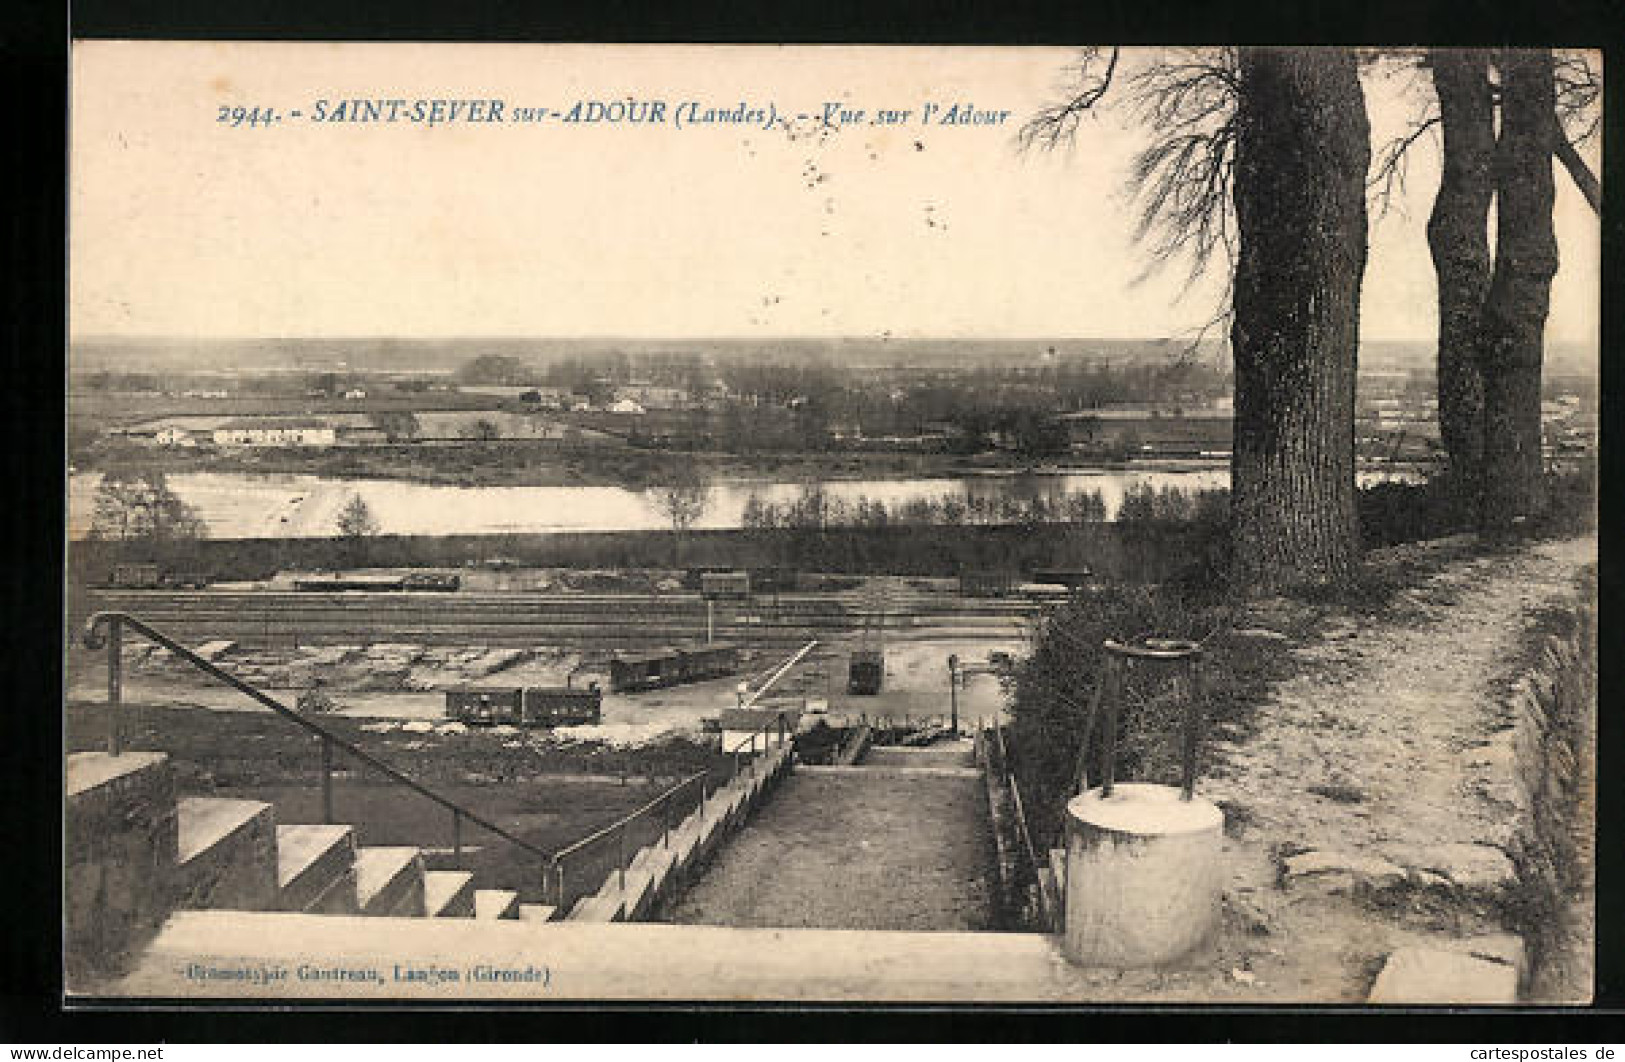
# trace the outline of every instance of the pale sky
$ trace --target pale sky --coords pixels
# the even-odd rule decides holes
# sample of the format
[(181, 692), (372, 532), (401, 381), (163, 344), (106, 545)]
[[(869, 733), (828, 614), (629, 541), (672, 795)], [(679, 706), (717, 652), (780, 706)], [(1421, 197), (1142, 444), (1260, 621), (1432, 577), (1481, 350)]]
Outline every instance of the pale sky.
[[(1182, 299), (1183, 271), (1135, 283), (1143, 268), (1123, 179), (1144, 133), (1112, 112), (1084, 123), (1073, 151), (1018, 153), (1014, 133), (1036, 108), (1059, 97), (1071, 49), (875, 48), (90, 42), (75, 45), (71, 152), (70, 314), (75, 335), (270, 336), (740, 336), (811, 335), (1156, 337), (1180, 334), (1208, 318), (1217, 288), (1200, 285)], [(1435, 332), (1434, 286), (1423, 229), (1437, 181), (1436, 145), (1416, 151), (1401, 211), (1374, 225), (1361, 328), (1368, 338), (1430, 338)], [(307, 120), (318, 98), (501, 98), (512, 109), (631, 98), (667, 102), (668, 125), (314, 124)], [(1557, 212), (1561, 259), (1548, 335), (1558, 340), (1593, 339), (1598, 324), (1599, 226), (1561, 171)], [(822, 135), (720, 125), (673, 128), (670, 111), (683, 101), (816, 112), (824, 102), (914, 111), (904, 127), (851, 126)], [(920, 126), (924, 102), (1011, 111), (1002, 128)], [(270, 128), (231, 128), (215, 121), (221, 105), (304, 111)], [(1391, 83), (1367, 84), (1374, 128), (1396, 132), (1404, 110)]]

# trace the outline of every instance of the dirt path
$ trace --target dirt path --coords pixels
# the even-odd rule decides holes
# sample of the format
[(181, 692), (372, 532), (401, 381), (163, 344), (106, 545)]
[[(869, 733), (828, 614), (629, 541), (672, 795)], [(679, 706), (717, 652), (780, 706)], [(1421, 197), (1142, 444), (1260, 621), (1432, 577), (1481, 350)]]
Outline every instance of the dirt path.
[(1571, 598), (1579, 569), (1596, 558), (1596, 540), (1588, 538), (1539, 544), (1515, 555), (1458, 560), (1398, 596), (1393, 608), (1379, 615), (1334, 619), (1313, 643), (1293, 649), (1303, 672), (1277, 687), (1245, 739), (1217, 746), (1203, 792), (1224, 806), (1229, 820), (1230, 926), (1223, 961), (1241, 997), (1361, 1000), (1376, 968), (1393, 948), (1410, 944), (1448, 947), (1503, 930), (1501, 902), (1513, 871), (1505, 852), (1514, 822), (1512, 725), (1504, 690), (1524, 651), (1532, 612)]
[(733, 839), (671, 914), (672, 922), (750, 927), (807, 927), (890, 930), (972, 930), (988, 928), (990, 914), (988, 889), (990, 848), (982, 783), (975, 774), (915, 773), (863, 767), (828, 774), (802, 767), (792, 774), (746, 829)]

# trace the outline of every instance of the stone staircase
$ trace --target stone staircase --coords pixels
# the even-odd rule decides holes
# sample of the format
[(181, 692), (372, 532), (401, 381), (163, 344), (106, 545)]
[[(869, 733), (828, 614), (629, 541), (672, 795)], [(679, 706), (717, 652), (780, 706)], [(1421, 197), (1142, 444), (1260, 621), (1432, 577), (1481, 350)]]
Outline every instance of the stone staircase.
[(252, 800), (176, 795), (169, 759), (162, 753), (130, 752), (117, 756), (89, 752), (69, 755), (66, 768), (65, 909), (69, 972), (91, 977), (111, 972), (141, 946), (172, 912), (184, 910), (277, 911), (337, 916), (550, 920), (552, 907), (520, 904), (517, 891), (476, 889), (468, 871), (428, 869), (420, 848), (358, 845), (353, 827), (340, 824), (278, 824), (272, 804)]
[[(623, 875), (611, 873), (600, 889), (565, 910), (541, 903), (522, 903), (516, 890), (475, 889), (471, 872), (429, 868), (440, 851), (408, 846), (359, 846), (353, 826), (340, 824), (277, 824), (274, 805), (256, 800), (176, 795), (168, 756), (157, 752), (77, 753), (68, 757), (66, 783), (65, 921), (70, 992), (97, 992), (173, 953), (175, 933), (192, 912), (213, 912), (249, 933), (272, 912), (314, 916), (323, 925), (368, 918), (385, 936), (399, 934), (408, 921), (461, 919), (512, 924), (515, 930), (542, 928), (538, 923), (639, 921), (652, 916), (673, 896), (791, 769), (794, 754), (788, 742), (763, 753), (686, 819), (636, 853)], [(307, 940), (314, 952), (323, 950), (320, 941)]]

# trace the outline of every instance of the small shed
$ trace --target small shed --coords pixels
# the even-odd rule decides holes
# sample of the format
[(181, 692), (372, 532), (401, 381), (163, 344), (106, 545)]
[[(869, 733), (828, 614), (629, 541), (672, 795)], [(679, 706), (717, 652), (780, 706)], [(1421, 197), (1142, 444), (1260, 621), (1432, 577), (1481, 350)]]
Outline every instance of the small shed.
[[(778, 730), (775, 721), (783, 713), (785, 741), (790, 740), (799, 727), (802, 714), (801, 709), (784, 706), (757, 706), (748, 708), (728, 708), (721, 712), (719, 722), (723, 753), (730, 753), (743, 744), (748, 752), (752, 735), (757, 735), (757, 751), (778, 746)], [(767, 728), (767, 734), (762, 735), (763, 728)]]

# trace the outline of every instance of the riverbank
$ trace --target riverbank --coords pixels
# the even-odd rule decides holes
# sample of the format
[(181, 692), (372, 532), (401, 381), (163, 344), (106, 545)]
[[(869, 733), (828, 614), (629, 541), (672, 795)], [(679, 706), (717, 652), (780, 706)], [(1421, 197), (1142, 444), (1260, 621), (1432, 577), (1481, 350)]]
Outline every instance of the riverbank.
[[(1190, 561), (1198, 532), (1190, 526), (1154, 524), (1123, 529), (1122, 525), (1102, 522), (1081, 524), (848, 527), (822, 529), (694, 530), (675, 543), (671, 531), (552, 532), (440, 535), (383, 535), (366, 540), (360, 557), (354, 544), (333, 538), (258, 537), (202, 540), (185, 544), (184, 557), (169, 561), (165, 567), (205, 573), (214, 581), (259, 581), (285, 570), (326, 571), (365, 568), (418, 569), (502, 568), (647, 569), (667, 574), (686, 566), (722, 566), (745, 569), (778, 568), (825, 573), (955, 577), (966, 571), (995, 571), (1016, 574), (1036, 569), (1087, 567), (1102, 577), (1150, 581), (1166, 578)], [(69, 583), (83, 587), (106, 583), (114, 565), (128, 559), (125, 543), (103, 540), (74, 541), (68, 551)]]
[(1224, 460), (1175, 458), (1120, 460), (1070, 458), (1040, 462), (1004, 450), (974, 455), (868, 450), (737, 453), (636, 448), (612, 438), (601, 442), (538, 441), (444, 442), (317, 448), (162, 449), (132, 445), (83, 455), (75, 466), (77, 472), (161, 468), (169, 475), (193, 473), (289, 475), (393, 481), (463, 487), (612, 487), (642, 491), (669, 480), (674, 470), (692, 468), (710, 480), (783, 480), (835, 482), (868, 479), (954, 478), (964, 476), (1075, 473), (1144, 470), (1181, 472), (1228, 467)]

